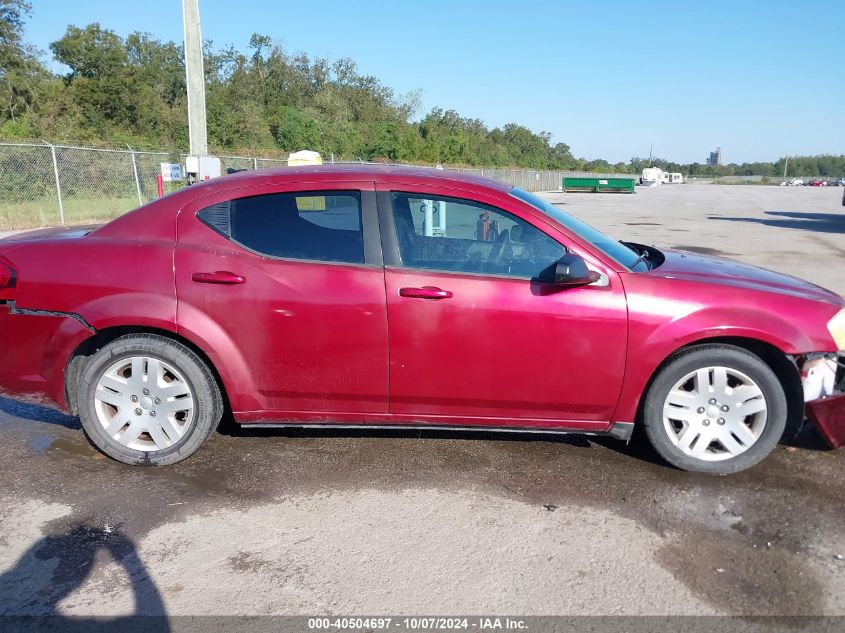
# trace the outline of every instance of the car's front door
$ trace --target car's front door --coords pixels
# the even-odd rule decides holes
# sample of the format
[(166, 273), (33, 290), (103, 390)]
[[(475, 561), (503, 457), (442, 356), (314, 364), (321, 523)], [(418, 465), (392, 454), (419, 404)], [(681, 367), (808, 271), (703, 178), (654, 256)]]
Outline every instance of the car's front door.
[(611, 418), (621, 387), (625, 363), (627, 328), (627, 308), (623, 289), (617, 274), (587, 257), (589, 264), (605, 274), (603, 284), (565, 289), (552, 287), (536, 279), (568, 250), (564, 237), (525, 219), (503, 207), (462, 196), (460, 192), (436, 187), (404, 189), (395, 185), (378, 193), (383, 235), (396, 238), (385, 240), (386, 284), (390, 332), (390, 412), (411, 422), (418, 415), (431, 422), (525, 426), (558, 426), (602, 430)]
[(340, 414), (387, 413), (388, 380), (387, 327), (383, 271), (373, 182), (269, 185), (218, 192), (193, 203), (180, 212), (175, 258), (178, 326), (190, 339), (201, 340), (206, 348), (220, 357), (217, 361), (231, 375), (227, 391), (236, 414), (242, 421), (277, 420), (287, 412), (309, 412), (320, 421), (338, 421)]

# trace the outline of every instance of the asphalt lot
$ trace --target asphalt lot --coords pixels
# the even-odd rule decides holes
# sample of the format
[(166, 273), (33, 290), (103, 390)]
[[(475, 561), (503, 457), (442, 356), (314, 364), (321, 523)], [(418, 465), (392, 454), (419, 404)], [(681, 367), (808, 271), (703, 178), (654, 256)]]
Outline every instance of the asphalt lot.
[(683, 184), (649, 188), (637, 188), (637, 194), (545, 194), (549, 200), (612, 236), (622, 239), (660, 246), (673, 246), (708, 254), (725, 256), (803, 278), (845, 295), (845, 209), (842, 205), (843, 189), (838, 187), (784, 187), (735, 185)]
[[(76, 419), (45, 409), (0, 398), (0, 614), (124, 615), (134, 613), (181, 615), (218, 614), (845, 614), (845, 450), (828, 451), (809, 428), (753, 470), (723, 479), (684, 473), (662, 464), (642, 442), (543, 437), (517, 438), (488, 434), (267, 431), (242, 432), (228, 425), (188, 462), (158, 470), (127, 467), (103, 457), (86, 443)], [(640, 191), (636, 194), (546, 194), (574, 214), (619, 238), (729, 256), (806, 278), (845, 294), (845, 216), (840, 190), (692, 184)]]

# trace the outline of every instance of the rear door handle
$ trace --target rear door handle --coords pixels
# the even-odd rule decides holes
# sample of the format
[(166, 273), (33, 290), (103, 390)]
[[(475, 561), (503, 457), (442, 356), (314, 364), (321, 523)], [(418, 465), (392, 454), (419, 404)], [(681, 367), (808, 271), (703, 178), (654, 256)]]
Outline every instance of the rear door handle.
[(403, 297), (429, 299), (439, 300), (440, 299), (451, 298), (453, 295), (451, 291), (445, 290), (436, 287), (428, 286), (416, 288), (410, 287), (400, 288), (399, 295)]
[(245, 283), (246, 278), (240, 275), (227, 271), (216, 271), (214, 272), (198, 272), (192, 274), (192, 280), (197, 283), (220, 284), (232, 285)]

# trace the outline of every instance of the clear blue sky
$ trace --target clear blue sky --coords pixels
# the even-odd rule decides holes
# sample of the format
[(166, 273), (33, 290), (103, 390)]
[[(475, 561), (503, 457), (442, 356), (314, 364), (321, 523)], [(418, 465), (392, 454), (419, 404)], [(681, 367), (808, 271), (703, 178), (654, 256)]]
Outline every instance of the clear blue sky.
[[(845, 11), (842, 0), (818, 0), (804, 3), (782, 0), (721, 0), (660, 2), (503, 0), (299, 0), (200, 0), (203, 37), (218, 46), (230, 44), (245, 50), (251, 32), (270, 35), (291, 52), (356, 59), (362, 72), (375, 75), (399, 94), (422, 88), (423, 112), (437, 105), (484, 121), (492, 127), (512, 121), (552, 133), (554, 141), (567, 142), (577, 156), (627, 162), (632, 156), (647, 156), (652, 143), (655, 155), (680, 162), (703, 161), (709, 151), (720, 145), (728, 162), (772, 160), (787, 154), (845, 153)], [(182, 40), (181, 0), (32, 0), (33, 14), (27, 26), (27, 39), (44, 50), (63, 34), (68, 23), (80, 26), (96, 21), (122, 35), (138, 30), (166, 40)]]

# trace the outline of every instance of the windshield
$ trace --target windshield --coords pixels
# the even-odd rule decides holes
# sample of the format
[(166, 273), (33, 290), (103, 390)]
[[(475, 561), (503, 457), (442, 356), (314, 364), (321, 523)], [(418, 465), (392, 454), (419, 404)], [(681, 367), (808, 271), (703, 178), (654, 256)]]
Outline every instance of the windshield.
[(607, 236), (596, 229), (572, 216), (550, 203), (533, 194), (516, 187), (511, 189), (510, 194), (546, 214), (570, 230), (621, 265), (631, 270), (640, 268), (647, 269), (648, 267), (643, 261), (641, 254), (621, 243)]

